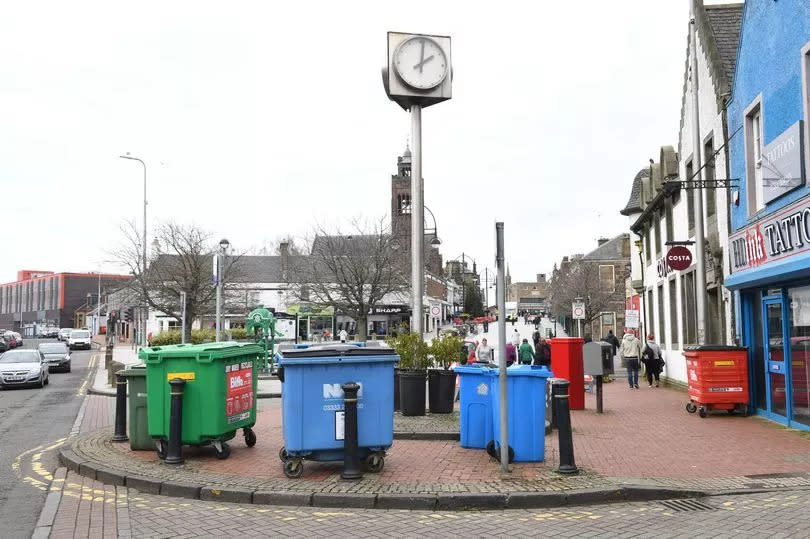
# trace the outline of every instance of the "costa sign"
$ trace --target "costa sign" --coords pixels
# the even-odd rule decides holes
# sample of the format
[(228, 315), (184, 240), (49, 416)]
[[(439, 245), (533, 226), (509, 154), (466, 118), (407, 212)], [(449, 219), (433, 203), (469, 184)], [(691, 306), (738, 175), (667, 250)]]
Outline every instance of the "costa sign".
[(686, 246), (672, 246), (666, 254), (666, 261), (668, 265), (672, 270), (681, 271), (685, 270), (691, 265), (693, 260), (691, 251)]
[(736, 233), (729, 238), (732, 272), (739, 272), (793, 256), (810, 250), (810, 202), (804, 199)]

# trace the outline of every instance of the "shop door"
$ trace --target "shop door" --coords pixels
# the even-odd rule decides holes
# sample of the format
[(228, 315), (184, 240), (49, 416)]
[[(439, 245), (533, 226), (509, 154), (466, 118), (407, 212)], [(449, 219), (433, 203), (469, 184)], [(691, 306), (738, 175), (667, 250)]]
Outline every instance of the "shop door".
[(768, 411), (787, 420), (788, 416), (787, 403), (791, 401), (789, 396), (790, 386), (787, 379), (790, 373), (786, 367), (789, 363), (784, 345), (787, 326), (783, 301), (781, 298), (769, 298), (762, 301), (763, 316), (764, 356), (766, 366), (766, 391)]

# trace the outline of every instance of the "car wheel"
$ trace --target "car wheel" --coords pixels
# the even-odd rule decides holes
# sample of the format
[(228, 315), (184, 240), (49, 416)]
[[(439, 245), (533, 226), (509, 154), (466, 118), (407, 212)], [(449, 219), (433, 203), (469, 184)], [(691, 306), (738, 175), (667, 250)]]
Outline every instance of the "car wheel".
[(40, 388), (44, 388), (45, 384), (44, 383), (44, 376), (41, 375), (40, 378), (38, 386)]

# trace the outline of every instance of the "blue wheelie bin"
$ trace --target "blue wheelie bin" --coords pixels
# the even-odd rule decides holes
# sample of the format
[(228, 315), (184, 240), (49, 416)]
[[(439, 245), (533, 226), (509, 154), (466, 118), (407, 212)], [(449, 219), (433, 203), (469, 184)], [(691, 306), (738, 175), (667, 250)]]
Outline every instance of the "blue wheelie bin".
[(457, 367), (453, 370), (459, 375), (460, 420), (460, 446), (467, 448), (484, 449), (489, 441), (493, 440), (493, 418), (490, 392), (494, 370), (487, 367), (466, 365)]
[(278, 451), (287, 477), (300, 477), (303, 472), (303, 460), (326, 461), (339, 461), (343, 459), (344, 397), (341, 385), (349, 382), (356, 382), (361, 386), (357, 401), (358, 442), (360, 457), (365, 459), (366, 469), (371, 472), (379, 472), (383, 469), (385, 452), (393, 444), (393, 368), (400, 358), (392, 348), (369, 348), (346, 344), (334, 343), (280, 351), (278, 355), (279, 377), (282, 383), (282, 431), (285, 445)]
[[(510, 461), (523, 462), (536, 462), (544, 460), (545, 439), (546, 397), (545, 383), (552, 374), (545, 366), (516, 365), (507, 369), (508, 419), (508, 433)], [(490, 391), (492, 404), (493, 430), (492, 440), (487, 446), (487, 451), (494, 457), (499, 456), (500, 412), (500, 383), (497, 371), (493, 374)]]

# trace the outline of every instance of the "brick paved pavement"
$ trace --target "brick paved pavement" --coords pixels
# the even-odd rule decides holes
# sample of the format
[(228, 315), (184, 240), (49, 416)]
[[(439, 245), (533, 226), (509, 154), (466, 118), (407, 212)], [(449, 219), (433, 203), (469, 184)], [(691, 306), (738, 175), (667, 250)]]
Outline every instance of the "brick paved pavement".
[[(700, 500), (699, 510), (683, 511), (682, 506), (659, 502), (624, 503), (563, 509), (453, 512), (365, 509), (335, 509), (246, 505), (179, 499), (141, 493), (134, 489), (102, 487), (69, 473), (64, 487), (64, 501), (58, 512), (52, 537), (108, 537), (116, 530), (120, 537), (146, 538), (247, 536), (252, 537), (444, 537), (452, 535), (467, 537), (517, 536), (694, 538), (701, 537), (804, 537), (810, 532), (810, 491), (799, 491), (711, 497)], [(75, 510), (76, 503), (85, 505), (84, 512)]]

